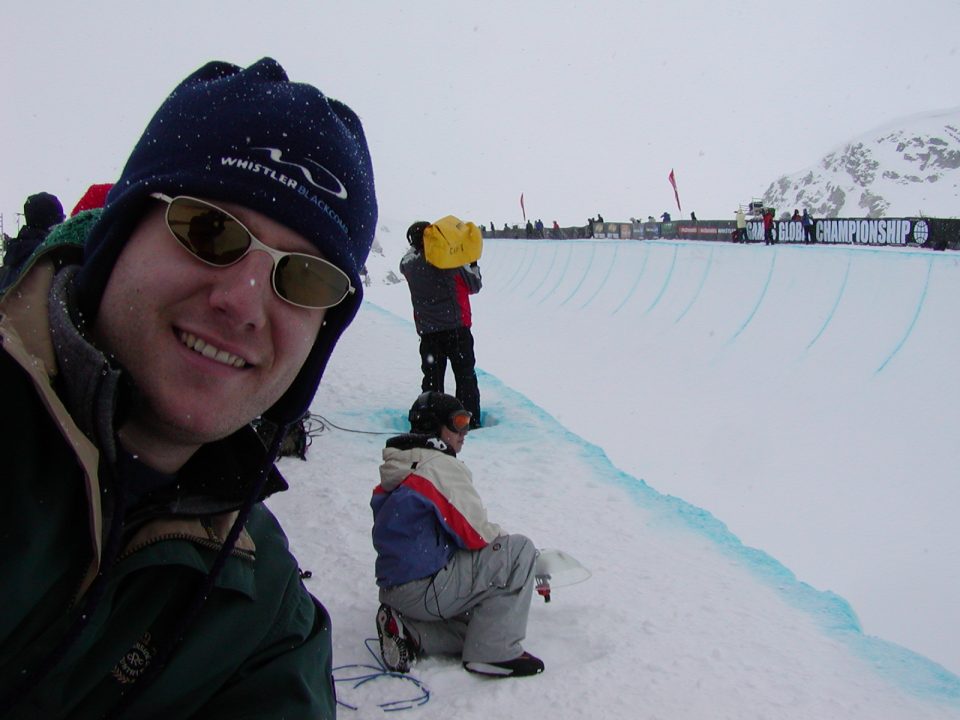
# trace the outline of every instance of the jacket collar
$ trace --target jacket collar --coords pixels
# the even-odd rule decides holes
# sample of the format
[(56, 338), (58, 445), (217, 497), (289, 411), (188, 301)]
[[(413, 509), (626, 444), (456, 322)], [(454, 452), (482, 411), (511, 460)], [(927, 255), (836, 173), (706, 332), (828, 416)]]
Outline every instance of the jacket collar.
[(439, 451), (456, 458), (454, 450), (436, 435), (431, 435), (415, 433), (406, 433), (401, 435), (393, 437), (387, 440), (386, 447), (401, 450), (408, 450), (416, 448), (429, 449)]
[(65, 404), (80, 428), (100, 449), (111, 464), (116, 464), (116, 449), (114, 433), (118, 394), (122, 375), (118, 368), (112, 367), (106, 356), (82, 335), (75, 317), (76, 306), (72, 282), (78, 266), (67, 266), (55, 276), (50, 291), (49, 316), (50, 332), (61, 377), (58, 387)]

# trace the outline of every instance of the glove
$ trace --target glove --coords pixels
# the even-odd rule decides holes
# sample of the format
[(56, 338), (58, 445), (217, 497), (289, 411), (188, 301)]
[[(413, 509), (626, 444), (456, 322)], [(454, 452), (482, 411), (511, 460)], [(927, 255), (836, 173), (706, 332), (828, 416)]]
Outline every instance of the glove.
[(543, 597), (545, 603), (549, 603), (551, 599), (551, 591), (549, 582), (551, 575), (537, 575), (535, 578), (535, 582), (536, 592)]

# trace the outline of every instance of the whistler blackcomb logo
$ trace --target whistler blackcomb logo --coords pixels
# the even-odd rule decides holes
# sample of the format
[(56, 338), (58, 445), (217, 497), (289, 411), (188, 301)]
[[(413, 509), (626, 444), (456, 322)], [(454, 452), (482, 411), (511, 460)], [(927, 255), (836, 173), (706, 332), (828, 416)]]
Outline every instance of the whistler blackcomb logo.
[(267, 147), (255, 147), (250, 149), (266, 153), (267, 159), (288, 169), (279, 168), (247, 159), (225, 156), (221, 158), (221, 164), (263, 175), (290, 188), (296, 188), (304, 181), (314, 188), (339, 199), (346, 199), (348, 195), (346, 188), (340, 179), (324, 166), (308, 158), (303, 158), (304, 163), (310, 163), (310, 166), (284, 159), (282, 149)]
[[(272, 161), (299, 170), (303, 177), (310, 185), (339, 199), (346, 199), (348, 195), (345, 187), (338, 177), (325, 167), (309, 158), (304, 158), (305, 162), (310, 163), (312, 167), (308, 167), (304, 165), (284, 159), (281, 149), (266, 147), (257, 147), (251, 149), (266, 152)], [(313, 176), (319, 171), (320, 175), (319, 179)], [(321, 182), (319, 180), (332, 181), (332, 185), (328, 182)]]
[(330, 197), (342, 200), (348, 199), (348, 192), (343, 182), (331, 171), (321, 164), (309, 158), (303, 158), (296, 162), (285, 157), (281, 149), (269, 147), (254, 147), (250, 149), (264, 154), (264, 161), (230, 156), (221, 156), (221, 165), (256, 174), (294, 191), (304, 199), (310, 202), (326, 215), (349, 237), (350, 233), (346, 224), (337, 212), (327, 202)]

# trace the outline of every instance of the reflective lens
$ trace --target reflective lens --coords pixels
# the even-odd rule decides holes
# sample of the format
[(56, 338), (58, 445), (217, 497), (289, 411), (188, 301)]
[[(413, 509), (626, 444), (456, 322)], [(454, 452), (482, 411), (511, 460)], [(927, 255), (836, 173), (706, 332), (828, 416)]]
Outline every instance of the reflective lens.
[(460, 433), (468, 431), (472, 415), (471, 413), (465, 410), (457, 411), (450, 415), (447, 422), (448, 428), (455, 432)]
[(273, 259), (272, 285), (278, 296), (293, 305), (314, 309), (333, 307), (354, 291), (346, 274), (327, 260), (307, 254), (283, 252), (270, 247), (258, 240), (240, 221), (224, 210), (203, 200), (185, 196), (174, 198), (155, 192), (152, 196), (168, 203), (166, 218), (168, 228), (182, 246), (203, 262), (216, 267), (226, 267), (236, 263), (252, 250), (267, 252)]

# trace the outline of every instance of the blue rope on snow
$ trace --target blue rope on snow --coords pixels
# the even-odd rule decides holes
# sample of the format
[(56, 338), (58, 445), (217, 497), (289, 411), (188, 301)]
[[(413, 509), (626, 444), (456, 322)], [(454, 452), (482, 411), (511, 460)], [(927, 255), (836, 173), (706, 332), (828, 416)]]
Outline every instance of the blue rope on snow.
[[(351, 688), (356, 689), (365, 684), (385, 677), (392, 678), (399, 678), (411, 683), (422, 693), (414, 698), (395, 700), (377, 704), (385, 712), (392, 712), (411, 709), (426, 704), (430, 698), (430, 691), (421, 681), (411, 675), (388, 670), (383, 664), (378, 654), (370, 644), (379, 642), (374, 638), (367, 638), (364, 642), (365, 646), (377, 665), (355, 664), (342, 665), (333, 669), (334, 683), (347, 682), (355, 683)], [(357, 669), (365, 671), (372, 671), (346, 677), (337, 677), (337, 672), (349, 669)], [(337, 698), (337, 704), (350, 710), (356, 711), (360, 709)]]
[(324, 416), (314, 413), (310, 413), (307, 419), (307, 423), (305, 428), (307, 437), (311, 439), (327, 431), (328, 427), (347, 432), (371, 435), (395, 435), (399, 433), (396, 430), (384, 431), (371, 431), (348, 428), (339, 426), (332, 422)]

